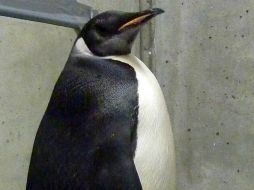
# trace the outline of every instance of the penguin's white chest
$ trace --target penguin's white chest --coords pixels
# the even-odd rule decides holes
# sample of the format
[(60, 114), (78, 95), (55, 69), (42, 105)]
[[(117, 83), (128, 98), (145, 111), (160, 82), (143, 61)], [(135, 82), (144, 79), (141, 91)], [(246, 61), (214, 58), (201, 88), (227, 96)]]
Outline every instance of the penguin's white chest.
[(175, 189), (175, 159), (173, 138), (169, 116), (163, 94), (159, 85), (156, 79), (146, 65), (137, 58), (131, 55), (125, 56), (110, 56), (109, 58), (123, 62), (128, 64), (134, 68), (138, 82), (139, 109), (137, 133), (137, 146), (134, 161), (144, 190), (171, 190)]
[[(142, 61), (132, 55), (127, 55), (123, 56), (117, 56), (99, 57), (102, 59), (111, 59), (123, 62), (133, 67), (135, 71), (138, 83), (139, 111), (138, 115), (137, 138), (137, 145), (134, 160), (135, 164), (142, 186), (143, 190), (175, 190), (175, 159), (173, 138), (169, 116), (163, 94), (159, 85), (155, 77)], [(83, 40), (79, 39), (75, 45), (77, 52), (87, 56), (94, 56), (88, 49)]]

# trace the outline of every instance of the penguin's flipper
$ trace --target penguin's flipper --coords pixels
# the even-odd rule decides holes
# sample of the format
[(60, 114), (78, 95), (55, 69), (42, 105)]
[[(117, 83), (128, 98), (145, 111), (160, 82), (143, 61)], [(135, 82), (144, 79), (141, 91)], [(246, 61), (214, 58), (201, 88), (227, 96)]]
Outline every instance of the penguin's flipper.
[(31, 159), (27, 183), (27, 190), (43, 190), (47, 189), (56, 190), (64, 189), (68, 190), (77, 189), (113, 190), (117, 189), (126, 190), (138, 190), (142, 189), (133, 159), (136, 146), (136, 134), (138, 106), (137, 83), (135, 72), (132, 67), (118, 61), (79, 57), (71, 57), (67, 63), (56, 84), (46, 111), (39, 127), (35, 140)]
[(106, 164), (96, 172), (96, 176), (94, 182), (94, 183), (91, 187), (93, 188), (91, 189), (102, 190), (132, 190), (142, 190), (141, 184), (134, 164), (132, 160), (130, 159), (121, 159), (117, 161), (113, 159), (114, 160), (112, 160)]

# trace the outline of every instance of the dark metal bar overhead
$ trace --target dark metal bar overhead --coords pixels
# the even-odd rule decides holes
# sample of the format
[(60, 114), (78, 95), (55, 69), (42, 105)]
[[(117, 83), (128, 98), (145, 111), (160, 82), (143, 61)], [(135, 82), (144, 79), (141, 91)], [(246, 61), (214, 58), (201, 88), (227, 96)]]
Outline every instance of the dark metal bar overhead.
[(88, 20), (93, 17), (93, 16), (97, 12), (90, 7), (83, 4), (79, 3), (75, 0), (0, 0), (0, 16), (4, 16), (22, 19), (40, 22), (51, 24), (68, 27), (77, 29), (81, 29)]

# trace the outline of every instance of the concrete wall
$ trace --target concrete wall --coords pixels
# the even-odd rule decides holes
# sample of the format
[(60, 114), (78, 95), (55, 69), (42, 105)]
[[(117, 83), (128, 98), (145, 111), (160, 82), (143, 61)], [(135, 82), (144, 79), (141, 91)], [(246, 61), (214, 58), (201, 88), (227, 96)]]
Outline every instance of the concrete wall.
[(165, 9), (166, 13), (155, 21), (154, 53), (153, 64), (152, 68), (158, 79), (163, 89), (171, 116), (176, 145), (177, 175), (177, 190), (254, 190), (254, 171), (253, 167), (254, 155), (254, 77), (254, 43), (254, 2), (250, 0), (217, 0), (211, 1), (205, 0), (154, 0), (154, 5)]
[[(142, 40), (136, 42), (134, 53), (142, 57), (156, 75), (163, 89), (171, 117), (176, 144), (177, 176), (177, 190), (254, 190), (254, 171), (253, 167), (254, 155), (254, 128), (253, 124), (254, 102), (253, 74), (254, 70), (254, 42), (254, 2), (250, 0), (216, 0), (212, 1), (204, 0), (144, 0), (136, 1), (125, 0), (121, 1), (115, 0), (95, 1), (79, 0), (100, 10), (116, 9), (128, 11), (134, 11), (152, 6), (164, 8), (166, 13), (158, 18), (145, 28), (141, 36)], [(6, 154), (0, 154), (0, 185), (7, 190), (24, 189), (26, 175), (33, 139), (41, 118), (45, 109), (54, 84), (67, 58), (75, 36), (74, 30), (12, 19), (0, 18), (1, 29), (0, 34), (0, 107), (0, 152)]]
[(52, 92), (53, 87), (66, 61), (76, 35), (76, 33), (71, 29), (49, 25), (0, 17), (0, 25), (2, 26), (0, 30), (0, 123), (0, 189), (11, 190), (21, 190), (25, 189), (26, 180), (30, 157), (34, 139), (36, 132)]

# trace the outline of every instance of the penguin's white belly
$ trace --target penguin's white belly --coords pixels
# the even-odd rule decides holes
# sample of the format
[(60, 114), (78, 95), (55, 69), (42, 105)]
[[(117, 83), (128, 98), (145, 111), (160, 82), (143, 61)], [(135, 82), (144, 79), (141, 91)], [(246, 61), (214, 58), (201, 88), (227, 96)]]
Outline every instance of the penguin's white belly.
[(156, 79), (146, 65), (137, 58), (131, 55), (125, 56), (113, 56), (107, 57), (112, 59), (127, 63), (132, 66), (135, 70), (138, 82), (139, 109), (137, 133), (137, 146), (134, 161), (144, 190), (171, 190), (175, 189), (175, 159), (173, 138), (169, 116), (163, 94), (159, 85)]
[[(175, 158), (173, 137), (171, 127), (170, 120), (163, 94), (159, 85), (155, 77), (142, 61), (132, 55), (126, 55), (122, 56), (96, 57), (103, 59), (110, 59), (117, 60), (130, 65), (134, 68), (138, 82), (139, 109), (137, 133), (137, 146), (134, 160), (137, 171), (142, 184), (143, 190), (175, 190)], [(94, 56), (88, 49), (83, 40), (79, 39), (77, 42), (75, 47), (78, 54), (82, 54), (88, 56)]]

